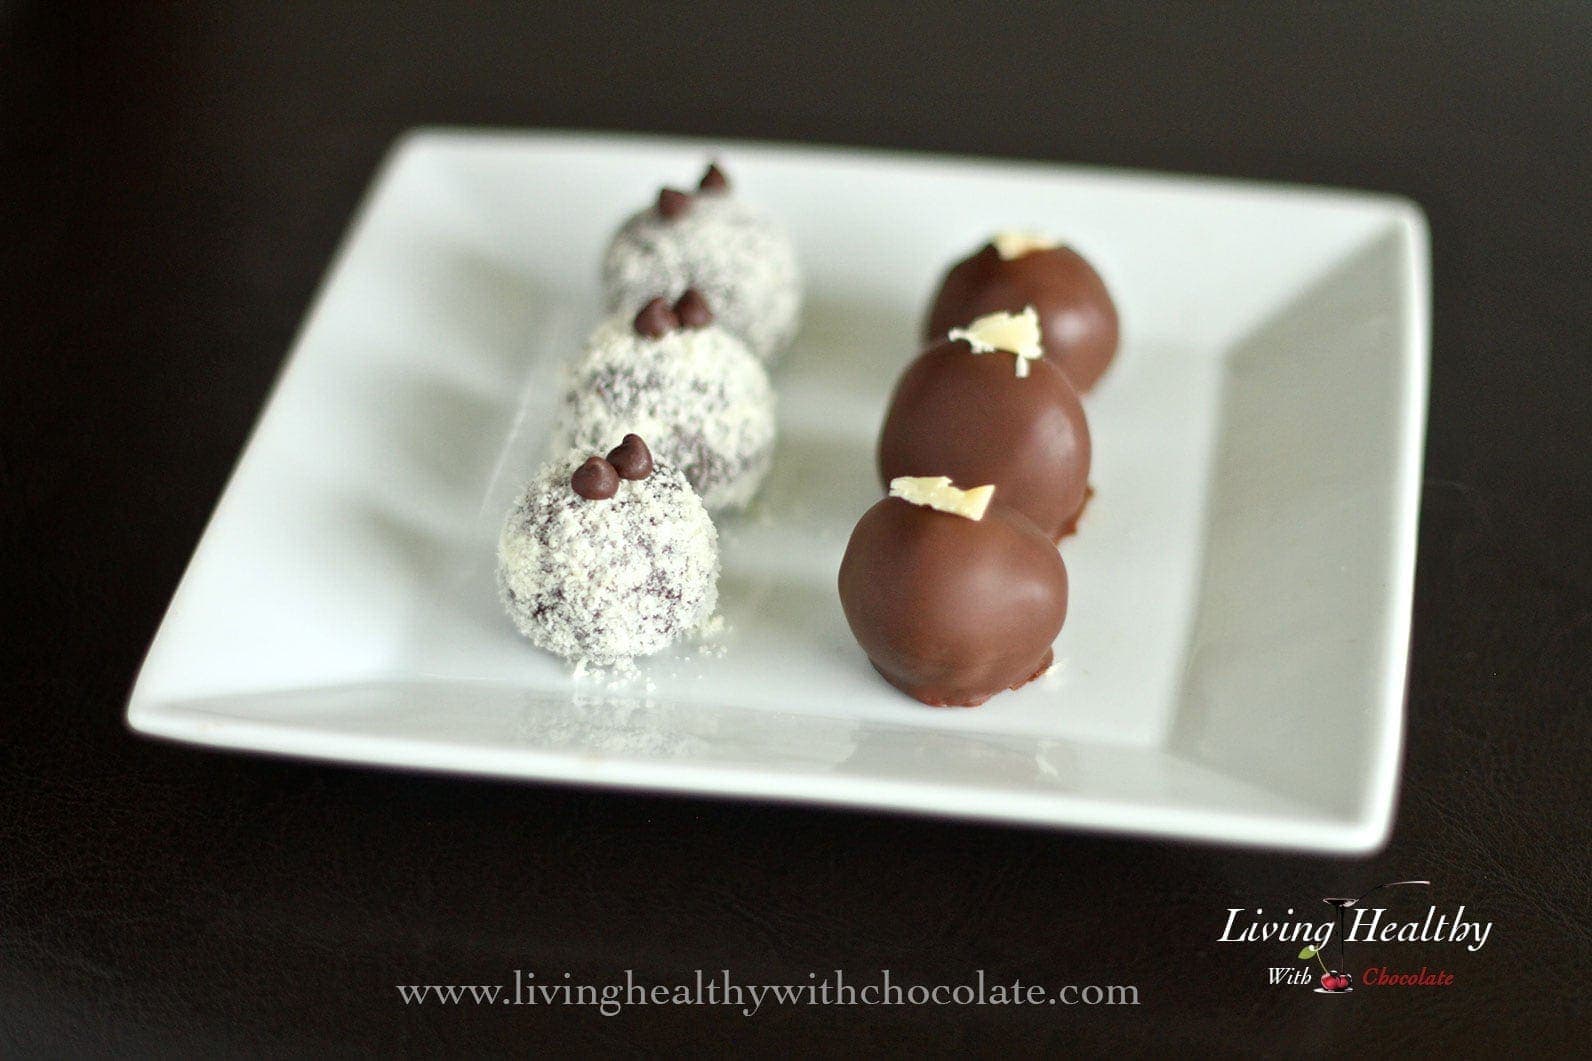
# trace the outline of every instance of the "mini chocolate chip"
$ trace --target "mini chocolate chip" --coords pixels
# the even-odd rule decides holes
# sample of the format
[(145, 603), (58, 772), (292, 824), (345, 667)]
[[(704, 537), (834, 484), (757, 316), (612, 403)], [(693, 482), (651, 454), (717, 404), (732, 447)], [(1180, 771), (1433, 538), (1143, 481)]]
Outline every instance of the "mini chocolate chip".
[(587, 459), (571, 476), (571, 486), (578, 495), (588, 500), (604, 500), (613, 498), (617, 494), (619, 483), (619, 474), (609, 462), (600, 457), (593, 456)]
[(657, 204), (658, 212), (666, 219), (674, 219), (686, 213), (692, 205), (692, 197), (687, 193), (665, 187), (659, 193)]
[(705, 327), (713, 323), (714, 316), (705, 298), (694, 288), (688, 288), (675, 303), (673, 310), (682, 326), (695, 329)]
[(633, 433), (625, 435), (620, 445), (607, 454), (607, 460), (621, 478), (629, 480), (641, 480), (646, 478), (654, 471), (654, 463), (649, 449), (639, 436)]
[(710, 163), (699, 182), (699, 190), (703, 192), (719, 193), (728, 191), (729, 183), (725, 173), (714, 163)]
[(634, 319), (633, 326), (636, 332), (643, 336), (656, 339), (679, 328), (681, 323), (680, 319), (665, 298), (657, 297), (647, 303)]

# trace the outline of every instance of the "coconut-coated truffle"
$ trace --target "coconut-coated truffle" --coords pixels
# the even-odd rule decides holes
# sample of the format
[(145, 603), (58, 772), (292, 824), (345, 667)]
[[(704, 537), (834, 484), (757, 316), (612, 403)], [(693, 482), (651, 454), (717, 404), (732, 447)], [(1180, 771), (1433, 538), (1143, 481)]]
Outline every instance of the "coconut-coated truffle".
[(499, 596), (516, 627), (537, 646), (574, 662), (606, 667), (658, 652), (708, 619), (716, 606), (719, 560), (717, 532), (705, 508), (681, 472), (658, 461), (644, 478), (629, 479), (598, 466), (604, 459), (579, 450), (544, 465), (513, 506), (501, 530), (497, 551)]
[[(583, 355), (569, 369), (566, 388), (554, 420), (552, 452), (561, 454), (572, 447), (592, 454), (602, 452), (627, 433), (640, 434), (658, 460), (681, 471), (711, 511), (742, 509), (754, 496), (770, 467), (775, 440), (775, 396), (763, 366), (737, 337), (715, 323), (686, 328), (675, 309), (654, 298), (638, 311), (617, 314), (594, 329)], [(688, 295), (676, 303), (691, 318), (694, 302)]]
[(673, 301), (690, 287), (704, 295), (723, 326), (741, 338), (762, 361), (770, 363), (786, 350), (797, 330), (802, 299), (800, 273), (793, 243), (784, 228), (771, 217), (737, 197), (717, 167), (710, 168), (698, 190), (689, 193), (665, 188), (657, 201), (627, 219), (609, 243), (602, 265), (602, 280), (609, 311), (632, 310), (658, 295)]

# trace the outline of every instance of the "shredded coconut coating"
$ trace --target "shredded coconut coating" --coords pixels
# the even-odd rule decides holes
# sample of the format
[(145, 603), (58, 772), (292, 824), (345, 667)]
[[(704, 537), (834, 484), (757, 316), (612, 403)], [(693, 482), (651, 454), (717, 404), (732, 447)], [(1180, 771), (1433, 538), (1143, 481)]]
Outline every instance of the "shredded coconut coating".
[(570, 486), (570, 474), (588, 454), (576, 453), (544, 465), (507, 516), (498, 544), (498, 581), (501, 600), (519, 631), (538, 646), (582, 666), (612, 667), (637, 656), (652, 655), (708, 620), (716, 608), (719, 561), (717, 532), (706, 510), (681, 473), (660, 462), (646, 480), (622, 480), (615, 498), (598, 501), (583, 500)]
[(590, 454), (604, 454), (629, 432), (643, 437), (654, 457), (682, 471), (710, 511), (743, 509), (756, 493), (771, 464), (775, 439), (775, 396), (764, 368), (739, 339), (718, 326), (676, 330), (654, 339), (636, 334), (629, 315), (621, 313), (599, 325), (588, 341), (586, 353), (569, 369), (565, 394), (555, 417), (551, 446), (556, 455), (575, 449)]
[(719, 322), (742, 339), (763, 362), (772, 363), (791, 342), (797, 329), (801, 302), (801, 282), (794, 246), (787, 233), (773, 219), (729, 194), (696, 194), (687, 213), (669, 220), (650, 207), (630, 217), (616, 233), (603, 259), (602, 278), (609, 310), (634, 312), (652, 298), (662, 296), (673, 302), (690, 286), (701, 291)]

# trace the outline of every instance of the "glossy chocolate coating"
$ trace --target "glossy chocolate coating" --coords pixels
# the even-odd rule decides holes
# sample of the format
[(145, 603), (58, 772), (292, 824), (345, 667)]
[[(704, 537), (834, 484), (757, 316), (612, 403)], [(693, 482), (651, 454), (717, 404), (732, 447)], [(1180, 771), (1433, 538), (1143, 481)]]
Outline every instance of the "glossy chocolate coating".
[(1015, 376), (1015, 355), (999, 351), (975, 355), (966, 340), (945, 340), (930, 347), (906, 369), (897, 384), (878, 443), (878, 466), (882, 485), (899, 476), (947, 475), (960, 486), (995, 484), (997, 501), (1023, 513), (1054, 541), (1071, 532), (1087, 497), (1091, 444), (1084, 412), (1074, 387), (1048, 357), (1030, 362), (1028, 377)]
[(1046, 357), (1057, 362), (1080, 393), (1087, 392), (1108, 368), (1119, 346), (1119, 323), (1116, 308), (1100, 276), (1083, 257), (1066, 247), (1037, 250), (1006, 261), (991, 243), (949, 269), (931, 306), (922, 338), (928, 343), (944, 338), (951, 328), (964, 327), (976, 318), (997, 311), (1018, 313), (1031, 304), (1038, 313)]
[(1062, 627), (1067, 609), (1067, 571), (1054, 545), (1023, 516), (999, 504), (999, 490), (995, 501), (978, 522), (892, 497), (880, 501), (866, 512), (853, 531), (839, 571), (839, 597), (852, 632), (880, 675), (904, 692), (931, 706), (976, 706), (1002, 690), (1021, 686), (1050, 666), (1051, 646)]

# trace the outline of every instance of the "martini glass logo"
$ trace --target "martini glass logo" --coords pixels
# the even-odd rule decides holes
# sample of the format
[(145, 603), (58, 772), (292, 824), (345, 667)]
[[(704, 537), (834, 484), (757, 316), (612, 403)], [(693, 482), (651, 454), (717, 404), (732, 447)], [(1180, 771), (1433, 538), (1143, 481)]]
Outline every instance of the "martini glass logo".
[(1321, 956), (1319, 948), (1309, 944), (1301, 950), (1298, 956), (1300, 960), (1307, 961), (1313, 958), (1320, 963), (1323, 971), (1316, 993), (1327, 994), (1345, 994), (1353, 991), (1353, 976), (1342, 970), (1347, 968), (1345, 956), (1346, 940), (1344, 929), (1344, 911), (1359, 904), (1370, 895), (1385, 888), (1404, 886), (1429, 886), (1430, 882), (1425, 879), (1389, 882), (1379, 885), (1357, 898), (1328, 897), (1321, 901), (1337, 909), (1338, 969), (1329, 969)]

